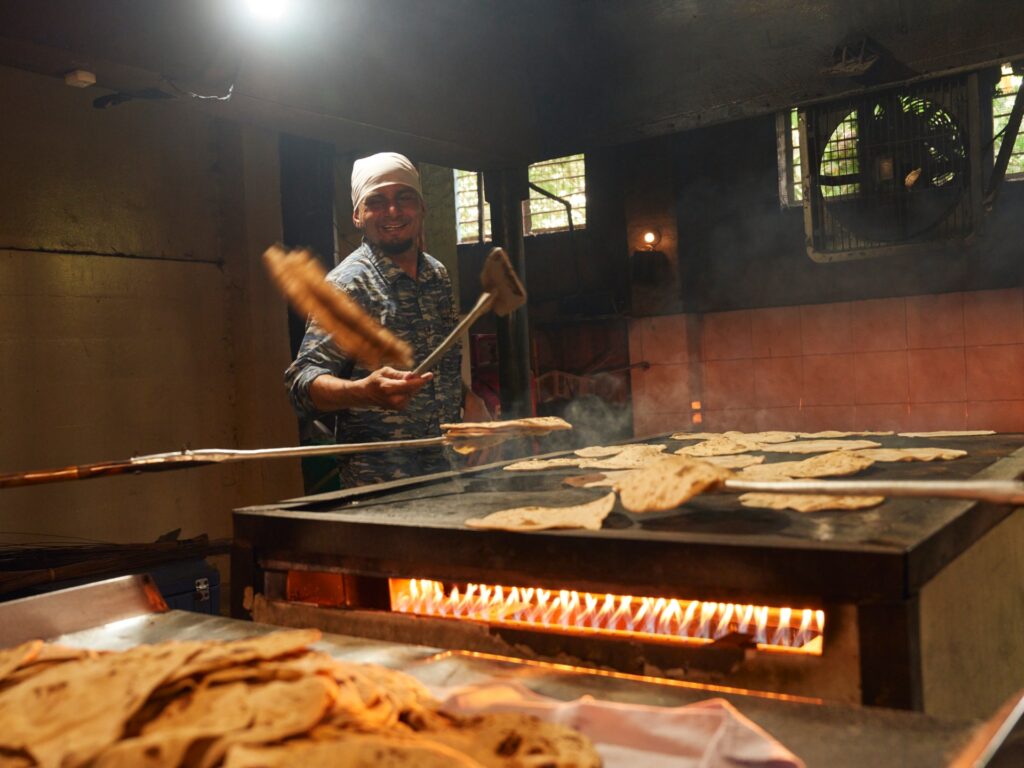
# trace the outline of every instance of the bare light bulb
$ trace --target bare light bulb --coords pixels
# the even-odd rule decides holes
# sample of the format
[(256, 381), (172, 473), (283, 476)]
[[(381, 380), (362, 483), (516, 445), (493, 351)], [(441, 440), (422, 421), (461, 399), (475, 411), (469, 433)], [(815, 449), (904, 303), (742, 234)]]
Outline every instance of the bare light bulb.
[(290, 0), (246, 0), (246, 6), (251, 13), (263, 20), (268, 21), (276, 21), (281, 19), (287, 11), (290, 4)]
[(653, 247), (657, 243), (659, 239), (659, 235), (657, 231), (649, 230), (645, 231), (642, 238), (644, 243), (647, 247)]

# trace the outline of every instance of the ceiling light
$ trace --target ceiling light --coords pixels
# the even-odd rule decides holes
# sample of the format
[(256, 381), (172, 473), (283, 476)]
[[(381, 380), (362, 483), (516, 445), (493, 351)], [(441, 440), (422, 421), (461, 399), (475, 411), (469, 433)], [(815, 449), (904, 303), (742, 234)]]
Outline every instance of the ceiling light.
[(290, 5), (290, 0), (245, 0), (245, 4), (249, 11), (254, 15), (265, 21), (277, 21), (284, 17)]

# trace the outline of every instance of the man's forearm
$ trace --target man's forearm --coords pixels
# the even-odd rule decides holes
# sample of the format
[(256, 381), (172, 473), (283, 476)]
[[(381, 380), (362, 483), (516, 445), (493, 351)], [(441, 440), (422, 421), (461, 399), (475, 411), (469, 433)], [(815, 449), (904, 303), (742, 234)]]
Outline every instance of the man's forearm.
[(318, 377), (311, 382), (309, 389), (309, 397), (317, 409), (324, 412), (329, 412), (354, 408), (366, 407), (371, 405), (366, 395), (363, 380), (353, 381), (325, 374)]

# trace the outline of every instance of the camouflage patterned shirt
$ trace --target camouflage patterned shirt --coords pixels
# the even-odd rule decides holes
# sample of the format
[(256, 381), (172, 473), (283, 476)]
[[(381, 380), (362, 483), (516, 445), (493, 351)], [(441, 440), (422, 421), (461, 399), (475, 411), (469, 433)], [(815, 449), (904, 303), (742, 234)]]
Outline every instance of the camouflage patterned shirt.
[[(420, 253), (415, 281), (388, 256), (365, 242), (330, 272), (327, 279), (354, 299), (375, 319), (412, 347), (414, 361), (421, 361), (442, 342), (457, 320), (450, 281), (444, 265), (426, 253)], [(342, 410), (330, 415), (336, 417), (335, 440), (345, 443), (431, 437), (440, 436), (440, 423), (459, 421), (461, 404), (460, 345), (455, 345), (434, 369), (434, 377), (409, 402), (402, 412), (376, 408)], [(340, 352), (329, 340), (329, 334), (311, 320), (296, 359), (285, 372), (285, 381), (292, 404), (301, 416), (323, 417), (309, 397), (312, 380), (324, 374), (355, 381), (371, 373)], [(451, 469), (444, 449), (424, 449), (339, 456), (342, 487), (350, 487)]]

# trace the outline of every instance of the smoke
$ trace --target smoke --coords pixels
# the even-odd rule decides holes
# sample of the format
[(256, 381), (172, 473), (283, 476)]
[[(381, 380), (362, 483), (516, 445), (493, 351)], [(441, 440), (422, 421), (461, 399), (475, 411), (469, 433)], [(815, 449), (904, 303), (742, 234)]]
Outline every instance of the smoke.
[(577, 446), (583, 446), (605, 444), (630, 438), (632, 434), (632, 414), (630, 408), (622, 405), (614, 405), (594, 395), (585, 395), (569, 401), (562, 414), (564, 419), (573, 425), (570, 441)]

